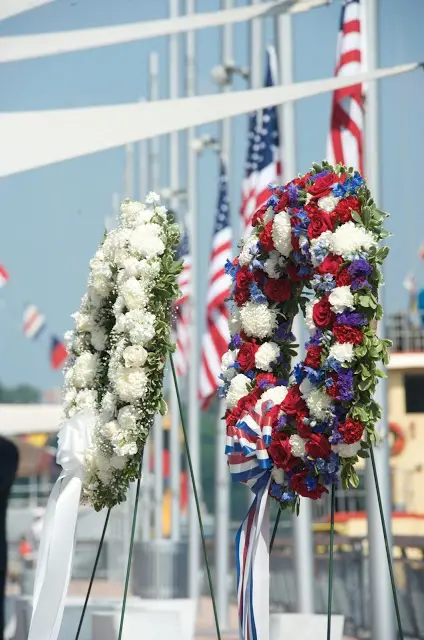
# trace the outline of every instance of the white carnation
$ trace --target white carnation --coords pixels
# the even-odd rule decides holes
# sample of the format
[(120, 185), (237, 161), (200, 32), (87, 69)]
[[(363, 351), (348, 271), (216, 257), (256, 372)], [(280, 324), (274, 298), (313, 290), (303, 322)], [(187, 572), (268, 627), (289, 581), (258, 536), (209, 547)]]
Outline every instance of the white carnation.
[(332, 212), (336, 207), (340, 199), (340, 198), (330, 194), (319, 199), (318, 202), (318, 207), (322, 210), (328, 213)]
[(362, 227), (357, 225), (352, 221), (350, 221), (337, 228), (332, 237), (332, 252), (337, 255), (347, 258), (356, 254), (362, 249), (363, 250), (368, 251), (371, 247), (377, 245), (371, 233)]
[(265, 225), (273, 219), (274, 215), (273, 207), (271, 206), (269, 206), (266, 211), (263, 217), (263, 221)]
[(356, 442), (351, 444), (339, 443), (341, 444), (335, 444), (331, 446), (332, 451), (339, 455), (340, 457), (345, 458), (352, 458), (356, 456), (361, 448), (361, 442)]
[(305, 319), (306, 325), (310, 334), (313, 334), (316, 330), (316, 326), (313, 320), (313, 312), (314, 304), (318, 301), (314, 300), (312, 300), (307, 302), (305, 310)]
[(138, 269), (140, 277), (147, 281), (152, 282), (157, 278), (160, 273), (161, 269), (161, 264), (160, 260), (151, 260), (149, 261), (145, 259), (140, 261)]
[(76, 387), (79, 388), (90, 386), (93, 382), (97, 372), (98, 364), (98, 355), (86, 352), (76, 358), (75, 362), (72, 368), (73, 374), (73, 381)]
[(231, 336), (235, 334), (240, 332), (242, 328), (241, 317), (238, 307), (235, 307), (233, 310), (229, 320), (229, 328)]
[(281, 277), (281, 267), (283, 267), (285, 263), (284, 259), (278, 251), (271, 251), (268, 258), (264, 264), (264, 270), (270, 278), (274, 278), (275, 279)]
[(107, 335), (106, 331), (102, 328), (97, 328), (92, 330), (91, 335), (91, 343), (97, 351), (103, 351), (105, 348), (107, 339)]
[(111, 440), (115, 437), (119, 430), (119, 425), (117, 421), (116, 420), (112, 420), (102, 425), (102, 436), (106, 437), (107, 439)]
[(147, 359), (147, 351), (140, 345), (133, 345), (126, 347), (123, 353), (124, 362), (126, 367), (142, 367), (145, 363)]
[(247, 302), (240, 310), (241, 321), (243, 329), (248, 336), (255, 337), (263, 339), (272, 335), (277, 327), (277, 312), (263, 303), (259, 304), (252, 302)]
[(111, 392), (107, 391), (103, 397), (101, 404), (101, 418), (102, 422), (106, 422), (111, 420), (114, 415), (116, 408), (116, 402), (117, 400), (115, 395)]
[(128, 442), (130, 443), (125, 443), (114, 449), (118, 452), (119, 450), (119, 456), (132, 456), (136, 454), (138, 450), (138, 448), (136, 442)]
[(64, 337), (65, 346), (66, 346), (68, 352), (70, 352), (72, 349), (75, 337), (75, 332), (71, 330), (69, 330), (65, 332)]
[(130, 368), (122, 368), (117, 374), (115, 381), (115, 385), (116, 391), (121, 400), (128, 402), (134, 402), (142, 398), (146, 395), (148, 388), (148, 377), (145, 371), (140, 368), (132, 367)]
[(133, 277), (131, 277), (121, 286), (120, 292), (125, 302), (126, 306), (129, 310), (138, 309), (142, 309), (147, 305), (148, 301), (148, 297), (146, 293), (145, 289), (140, 281)]
[(239, 400), (245, 396), (248, 392), (248, 385), (252, 382), (249, 378), (243, 374), (237, 374), (232, 380), (230, 384), (226, 398), (227, 406), (230, 410), (231, 409), (236, 406)]
[(331, 406), (331, 399), (326, 392), (320, 389), (316, 389), (308, 395), (305, 399), (307, 405), (309, 409), (312, 416), (318, 420), (321, 420), (325, 418), (329, 409)]
[(351, 362), (353, 358), (354, 354), (353, 348), (354, 350), (353, 344), (349, 343), (345, 343), (343, 344), (339, 343), (335, 343), (335, 344), (331, 346), (329, 352), (328, 357), (333, 358), (339, 362), (343, 363), (344, 362)]
[(255, 355), (255, 363), (257, 368), (266, 371), (271, 371), (271, 364), (277, 359), (280, 354), (280, 347), (274, 342), (265, 342), (260, 346)]
[(160, 236), (161, 234), (161, 225), (154, 223), (151, 223), (139, 226), (131, 234), (129, 242), (131, 248), (135, 253), (137, 255), (147, 258), (152, 258), (162, 254), (165, 249), (164, 243)]
[(117, 420), (118, 418), (119, 426), (125, 431), (130, 431), (136, 428), (136, 424), (137, 418), (137, 412), (135, 408), (131, 405), (127, 405), (119, 410)]
[(153, 313), (140, 310), (132, 310), (120, 317), (117, 326), (117, 331), (123, 332), (127, 331), (133, 344), (138, 344), (144, 346), (154, 338), (155, 334), (156, 319)]
[(239, 262), (240, 266), (248, 265), (252, 260), (254, 256), (257, 252), (258, 246), (258, 239), (254, 231), (244, 242), (243, 247), (240, 253), (239, 258)]
[[(113, 312), (116, 318), (122, 317), (122, 314), (125, 308), (125, 303), (124, 298), (120, 295), (118, 295), (113, 306)], [(119, 328), (117, 325), (116, 329), (119, 333), (125, 330), (123, 326), (119, 325)], [(124, 319), (118, 321), (121, 323), (125, 323)]]
[(329, 302), (331, 306), (332, 311), (336, 313), (342, 313), (346, 309), (354, 309), (354, 300), (353, 295), (351, 291), (350, 286), (340, 286), (342, 287), (337, 287), (330, 293), (329, 298)]
[(139, 260), (132, 256), (126, 259), (122, 264), (122, 268), (126, 277), (129, 278), (133, 277), (137, 277), (139, 273)]
[(78, 392), (74, 400), (77, 411), (81, 411), (85, 410), (96, 411), (97, 407), (97, 392), (93, 390), (89, 390), (85, 389)]
[(261, 406), (263, 402), (271, 401), (275, 405), (281, 404), (284, 400), (288, 392), (287, 386), (281, 385), (267, 390), (260, 398), (256, 406)]
[(305, 445), (307, 441), (296, 434), (290, 436), (289, 441), (291, 448), (292, 456), (300, 458), (305, 454)]
[(288, 257), (292, 249), (291, 238), (291, 231), (290, 216), (285, 210), (275, 215), (272, 228), (272, 237), (275, 247), (283, 256)]

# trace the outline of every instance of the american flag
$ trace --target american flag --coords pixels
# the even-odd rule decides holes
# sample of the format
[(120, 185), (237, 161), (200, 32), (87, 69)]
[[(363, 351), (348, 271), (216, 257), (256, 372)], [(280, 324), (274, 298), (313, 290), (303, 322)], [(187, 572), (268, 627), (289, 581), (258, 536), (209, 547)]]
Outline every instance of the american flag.
[(189, 361), (190, 339), (190, 330), (191, 276), (191, 257), (189, 251), (189, 241), (187, 232), (183, 232), (178, 253), (178, 257), (184, 259), (184, 264), (183, 269), (178, 278), (178, 284), (180, 289), (181, 295), (176, 304), (175, 311), (176, 315), (175, 332), (176, 345), (175, 364), (178, 376), (182, 377), (186, 375), (188, 371)]
[[(331, 120), (331, 130), (329, 138), (327, 156), (330, 163), (334, 165), (339, 162), (363, 172), (363, 87), (359, 84), (334, 91)], [(363, 72), (363, 57), (361, 27), (361, 9), (360, 0), (345, 0), (342, 9), (337, 49), (337, 59), (335, 75), (345, 77)]]
[[(270, 197), (269, 185), (278, 181), (281, 175), (280, 149), (277, 108), (273, 106), (263, 110), (260, 114), (254, 113), (249, 116), (248, 148), (245, 169), (245, 176), (242, 186), (242, 197), (241, 210), (243, 234), (247, 232), (251, 225), (251, 221), (254, 213)], [(276, 55), (274, 47), (268, 47), (267, 64), (265, 82), (266, 87), (273, 86), (276, 67)]]
[(50, 363), (52, 368), (56, 370), (62, 368), (68, 358), (68, 354), (64, 345), (63, 342), (53, 335), (51, 338), (50, 357)]
[(0, 288), (6, 285), (10, 278), (8, 273), (4, 266), (0, 264)]
[(46, 324), (45, 316), (41, 314), (35, 305), (30, 304), (25, 307), (23, 315), (23, 329), (24, 333), (27, 338), (32, 339), (37, 338), (41, 332), (44, 328)]
[(217, 389), (218, 383), (218, 377), (221, 371), (221, 359), (227, 348), (230, 337), (228, 325), (229, 313), (225, 302), (230, 293), (231, 279), (225, 272), (224, 268), (226, 260), (231, 253), (231, 229), (229, 219), (229, 206), (227, 176), (225, 164), (221, 160), (218, 203), (211, 251), (206, 316), (206, 328), (202, 344), (202, 350), (199, 395), (204, 406)]

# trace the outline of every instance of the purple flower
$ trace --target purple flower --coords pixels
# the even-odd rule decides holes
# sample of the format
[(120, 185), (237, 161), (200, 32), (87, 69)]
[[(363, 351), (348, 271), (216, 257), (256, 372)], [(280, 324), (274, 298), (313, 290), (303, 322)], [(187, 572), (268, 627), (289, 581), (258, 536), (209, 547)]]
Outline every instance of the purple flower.
[(374, 268), (364, 259), (355, 259), (348, 268), (348, 273), (353, 278), (365, 278), (371, 274)]
[(341, 369), (338, 374), (337, 380), (338, 392), (338, 399), (343, 402), (348, 402), (352, 401), (354, 396), (353, 391), (353, 371), (350, 369)]
[(239, 334), (237, 333), (235, 333), (232, 338), (232, 348), (239, 348), (242, 346), (243, 342)]
[(361, 277), (354, 280), (353, 281), (351, 285), (352, 290), (355, 292), (361, 289), (371, 289), (371, 285), (369, 283), (366, 279)]
[(316, 331), (311, 337), (308, 343), (305, 344), (305, 347), (307, 350), (308, 346), (320, 346), (323, 333), (322, 329), (317, 329)]
[(331, 443), (334, 444), (339, 444), (341, 441), (342, 443), (342, 436), (338, 431), (334, 431), (331, 437)]
[(346, 311), (336, 316), (336, 323), (340, 325), (344, 325), (354, 327), (359, 327), (367, 325), (368, 321), (365, 315), (361, 313), (357, 313), (348, 311)]
[(292, 206), (296, 204), (299, 196), (299, 189), (296, 184), (290, 183), (288, 187), (288, 191), (290, 200), (290, 205), (293, 205)]

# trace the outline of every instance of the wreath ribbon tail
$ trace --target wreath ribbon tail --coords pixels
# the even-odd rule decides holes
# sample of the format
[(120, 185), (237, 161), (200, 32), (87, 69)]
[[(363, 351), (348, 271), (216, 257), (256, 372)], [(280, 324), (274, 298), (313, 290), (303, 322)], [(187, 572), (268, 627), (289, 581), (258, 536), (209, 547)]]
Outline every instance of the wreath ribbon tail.
[(236, 542), (237, 592), (238, 603), (239, 633), (240, 640), (269, 640), (269, 490), (271, 479), (270, 474), (267, 474), (266, 482), (257, 493), (245, 519), (237, 533)]
[(65, 422), (59, 433), (58, 462), (63, 465), (63, 470), (50, 495), (45, 514), (36, 570), (33, 597), (33, 609), (28, 640), (58, 640), (72, 568), (72, 562), (74, 553), (76, 528), (83, 481), (82, 464), (84, 450), (94, 419), (92, 415), (87, 413), (80, 413)]

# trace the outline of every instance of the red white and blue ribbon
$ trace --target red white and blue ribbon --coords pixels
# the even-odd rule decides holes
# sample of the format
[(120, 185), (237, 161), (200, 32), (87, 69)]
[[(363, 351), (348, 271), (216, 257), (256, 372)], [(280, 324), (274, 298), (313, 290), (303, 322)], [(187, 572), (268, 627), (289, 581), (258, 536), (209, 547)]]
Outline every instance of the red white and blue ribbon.
[(269, 500), (268, 493), (271, 480), (271, 471), (272, 463), (268, 455), (267, 448), (271, 441), (271, 416), (253, 410), (241, 417), (236, 426), (227, 428), (227, 443), (226, 450), (232, 481), (245, 483), (256, 495), (247, 515), (236, 536), (236, 554), (239, 631), (241, 640), (269, 640)]

